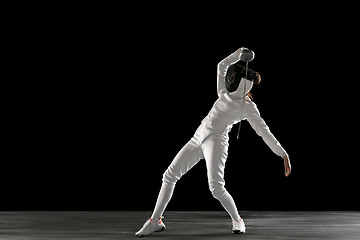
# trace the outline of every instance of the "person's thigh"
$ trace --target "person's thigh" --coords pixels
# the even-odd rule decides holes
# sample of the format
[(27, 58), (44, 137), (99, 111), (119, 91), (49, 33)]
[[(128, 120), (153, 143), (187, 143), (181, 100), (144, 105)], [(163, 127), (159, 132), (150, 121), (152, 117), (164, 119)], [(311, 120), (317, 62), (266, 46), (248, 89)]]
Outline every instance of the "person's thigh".
[(192, 138), (178, 153), (170, 165), (165, 172), (163, 176), (163, 180), (165, 183), (174, 184), (187, 172), (200, 161), (202, 154), (200, 146), (199, 146), (194, 138)]

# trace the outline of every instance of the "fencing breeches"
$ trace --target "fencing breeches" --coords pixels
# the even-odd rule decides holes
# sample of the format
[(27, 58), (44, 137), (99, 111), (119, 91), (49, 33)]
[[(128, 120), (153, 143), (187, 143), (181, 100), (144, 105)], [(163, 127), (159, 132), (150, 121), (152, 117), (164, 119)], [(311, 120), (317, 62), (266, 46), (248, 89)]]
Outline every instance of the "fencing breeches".
[(201, 144), (198, 135), (196, 132), (191, 140), (181, 149), (163, 175), (163, 181), (161, 189), (159, 193), (155, 208), (152, 215), (151, 219), (159, 219), (162, 215), (167, 205), (171, 198), (177, 181), (188, 171), (202, 159), (205, 158), (206, 163), (209, 188), (212, 194), (223, 206), (233, 220), (239, 220), (240, 218), (234, 201), (232, 197), (225, 188), (224, 173), (228, 150), (228, 136), (224, 135), (210, 134)]

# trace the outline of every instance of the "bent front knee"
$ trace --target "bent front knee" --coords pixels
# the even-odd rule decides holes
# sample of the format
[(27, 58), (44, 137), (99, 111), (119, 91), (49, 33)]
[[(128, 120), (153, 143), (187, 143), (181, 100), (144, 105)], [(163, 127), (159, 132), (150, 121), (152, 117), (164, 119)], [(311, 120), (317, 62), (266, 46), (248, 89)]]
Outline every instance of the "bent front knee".
[(162, 180), (163, 182), (163, 183), (172, 188), (174, 187), (176, 183), (179, 179), (179, 177), (178, 177), (174, 174), (168, 169), (164, 172)]

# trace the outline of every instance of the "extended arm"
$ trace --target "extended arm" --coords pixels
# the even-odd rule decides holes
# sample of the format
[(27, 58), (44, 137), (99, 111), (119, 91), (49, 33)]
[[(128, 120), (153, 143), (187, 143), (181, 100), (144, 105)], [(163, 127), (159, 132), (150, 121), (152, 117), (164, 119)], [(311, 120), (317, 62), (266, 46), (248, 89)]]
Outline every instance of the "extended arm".
[(240, 48), (218, 63), (217, 68), (217, 92), (219, 96), (224, 90), (225, 88), (225, 78), (228, 67), (236, 62), (240, 59), (240, 56), (241, 48)]
[(257, 108), (255, 103), (251, 102), (250, 102), (248, 106), (247, 116), (246, 117), (248, 121), (253, 128), (259, 136), (261, 136), (265, 142), (270, 148), (274, 153), (283, 158), (284, 162), (284, 166), (285, 170), (284, 174), (287, 178), (290, 175), (291, 171), (291, 167), (290, 160), (288, 155), (274, 136), (270, 131), (264, 120), (260, 117), (260, 114)]

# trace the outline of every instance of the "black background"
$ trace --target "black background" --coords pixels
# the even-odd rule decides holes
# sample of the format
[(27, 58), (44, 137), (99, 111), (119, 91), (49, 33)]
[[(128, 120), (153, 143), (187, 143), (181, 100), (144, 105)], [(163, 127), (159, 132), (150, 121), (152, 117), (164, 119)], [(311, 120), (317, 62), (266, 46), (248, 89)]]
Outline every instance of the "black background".
[[(182, 5), (166, 6), (138, 6), (83, 6), (58, 12), (50, 11), (30, 23), (25, 21), (19, 23), (23, 31), (14, 43), (19, 52), (10, 90), (6, 102), (8, 108), (4, 151), (1, 181), (2, 185), (1, 210), (153, 210), (160, 187), (162, 175), (176, 154), (190, 138), (217, 98), (216, 89), (216, 64), (243, 45), (257, 54), (248, 67), (261, 72), (262, 84), (253, 88), (254, 100), (270, 129), (290, 155), (293, 171), (289, 179), (283, 176), (283, 161), (272, 152), (246, 121), (242, 123), (240, 139), (236, 139), (237, 124), (231, 132), (229, 154), (225, 173), (226, 187), (237, 203), (239, 210), (359, 210), (357, 153), (358, 133), (357, 121), (358, 35), (354, 27), (355, 20), (350, 6), (315, 9), (309, 6), (273, 6), (274, 10), (263, 13), (253, 8), (226, 7), (224, 11), (217, 5), (194, 8)], [(205, 164), (202, 160), (178, 182), (168, 210), (222, 210), (220, 203), (212, 197), (208, 189)]]

